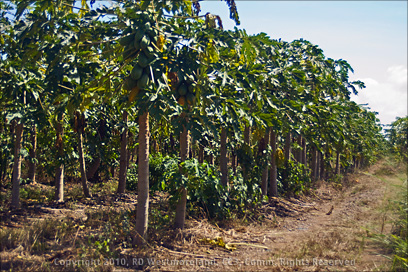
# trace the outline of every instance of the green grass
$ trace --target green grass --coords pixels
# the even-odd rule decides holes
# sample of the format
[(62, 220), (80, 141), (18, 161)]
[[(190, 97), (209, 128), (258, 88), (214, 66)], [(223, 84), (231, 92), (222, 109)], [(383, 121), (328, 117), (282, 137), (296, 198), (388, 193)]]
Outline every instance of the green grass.
[(383, 227), (380, 233), (374, 234), (373, 239), (392, 252), (392, 257), (384, 256), (392, 261), (391, 271), (408, 271), (408, 200), (407, 177), (404, 166), (398, 165), (396, 161), (387, 161), (387, 167), (379, 169), (374, 175), (387, 183), (388, 183), (390, 192), (388, 196), (386, 196), (387, 200), (381, 212), (383, 213), (384, 217), (388, 217), (389, 221), (392, 225), (391, 233), (387, 234), (383, 234)]

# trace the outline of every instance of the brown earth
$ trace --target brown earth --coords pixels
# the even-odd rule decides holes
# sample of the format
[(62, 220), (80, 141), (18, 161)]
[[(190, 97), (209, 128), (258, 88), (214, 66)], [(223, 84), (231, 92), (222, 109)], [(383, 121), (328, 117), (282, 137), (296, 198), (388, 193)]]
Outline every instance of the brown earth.
[[(393, 213), (390, 200), (394, 200), (399, 190), (393, 185), (401, 185), (406, 179), (406, 175), (401, 169), (397, 170), (389, 161), (383, 160), (369, 169), (359, 171), (349, 176), (341, 183), (332, 183), (322, 182), (307, 196), (288, 199), (274, 198), (260, 210), (264, 219), (251, 222), (239, 220), (215, 223), (205, 220), (189, 219), (183, 231), (164, 229), (150, 230), (151, 239), (144, 249), (120, 246), (115, 249), (119, 257), (109, 257), (109, 252), (98, 245), (99, 251), (86, 249), (86, 240), (103, 231), (112, 212), (132, 208), (136, 203), (136, 196), (128, 194), (119, 197), (112, 195), (98, 198), (97, 202), (87, 199), (69, 204), (30, 205), (18, 212), (12, 213), (4, 211), (0, 214), (2, 219), (0, 226), (2, 234), (0, 242), (11, 244), (2, 247), (0, 269), (16, 271), (132, 271), (136, 270), (155, 271), (388, 271), (392, 262), (386, 257), (392, 254), (375, 241), (375, 234), (389, 234), (392, 230)], [(71, 223), (65, 239), (59, 238), (54, 241), (44, 241), (51, 245), (42, 250), (35, 250), (36, 241), (27, 242), (20, 245), (10, 242), (12, 230), (23, 229), (28, 225), (48, 218), (61, 221), (68, 219)], [(152, 206), (161, 208), (166, 199), (159, 195), (152, 199)], [(82, 262), (81, 266), (71, 264), (76, 261)], [(50, 231), (57, 238), (60, 234)], [(46, 229), (50, 226), (46, 224), (41, 227)], [(126, 235), (135, 235), (132, 231)], [(94, 266), (97, 261), (100, 265)]]

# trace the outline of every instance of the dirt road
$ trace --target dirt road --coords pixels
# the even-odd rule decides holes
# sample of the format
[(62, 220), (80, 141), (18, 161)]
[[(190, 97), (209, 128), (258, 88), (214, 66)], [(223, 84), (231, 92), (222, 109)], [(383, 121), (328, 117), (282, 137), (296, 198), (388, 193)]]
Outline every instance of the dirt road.
[[(341, 185), (322, 183), (314, 196), (290, 201), (276, 200), (274, 205), (264, 207), (279, 215), (287, 212), (285, 216), (271, 217), (262, 224), (254, 224), (243, 227), (238, 225), (221, 228), (205, 222), (189, 221), (190, 227), (185, 230), (184, 242), (171, 250), (157, 247), (152, 253), (152, 258), (145, 256), (139, 260), (145, 264), (145, 270), (156, 271), (318, 271), (388, 271), (391, 262), (382, 255), (391, 255), (382, 246), (374, 241), (372, 233), (391, 233), (393, 215), (390, 209), (390, 202), (396, 195), (398, 189), (392, 185), (401, 185), (407, 177), (402, 173), (395, 170), (388, 161), (382, 161), (369, 169), (362, 170), (348, 177), (348, 181)], [(225, 248), (237, 247), (231, 251)]]

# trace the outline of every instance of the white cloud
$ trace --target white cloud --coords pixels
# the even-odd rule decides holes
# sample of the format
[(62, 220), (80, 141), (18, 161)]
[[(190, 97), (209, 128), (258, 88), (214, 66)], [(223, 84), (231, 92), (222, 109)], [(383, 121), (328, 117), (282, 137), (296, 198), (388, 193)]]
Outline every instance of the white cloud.
[(397, 85), (401, 85), (403, 87), (407, 87), (407, 67), (405, 67), (401, 65), (397, 66), (394, 66), (390, 67), (387, 69), (388, 75), (388, 79), (391, 83), (392, 82)]
[(359, 79), (365, 83), (366, 88), (360, 91), (358, 96), (352, 95), (352, 100), (360, 104), (368, 103), (372, 111), (380, 112), (377, 116), (382, 124), (389, 124), (394, 121), (397, 116), (402, 117), (407, 115), (407, 67), (399, 65), (389, 67), (387, 70), (386, 80), (384, 82), (380, 82), (372, 78), (365, 78)]

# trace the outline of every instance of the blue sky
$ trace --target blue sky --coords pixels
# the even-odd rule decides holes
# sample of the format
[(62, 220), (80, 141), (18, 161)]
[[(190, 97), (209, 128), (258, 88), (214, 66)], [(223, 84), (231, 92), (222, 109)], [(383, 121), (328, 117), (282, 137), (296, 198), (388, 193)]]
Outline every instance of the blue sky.
[[(359, 79), (365, 82), (367, 87), (359, 92), (359, 96), (351, 98), (358, 103), (368, 103), (371, 110), (379, 112), (378, 117), (382, 124), (390, 124), (397, 116), (402, 117), (407, 115), (407, 1), (236, 1), (241, 23), (238, 27), (245, 29), (250, 35), (265, 31), (271, 38), (289, 41), (301, 38), (305, 39), (319, 46), (327, 57), (346, 60), (352, 65), (354, 72), (352, 79)], [(229, 11), (225, 2), (217, 1), (202, 1), (201, 5), (203, 13), (210, 12), (221, 16), (225, 29), (232, 29), (235, 25), (233, 21), (229, 19)]]

